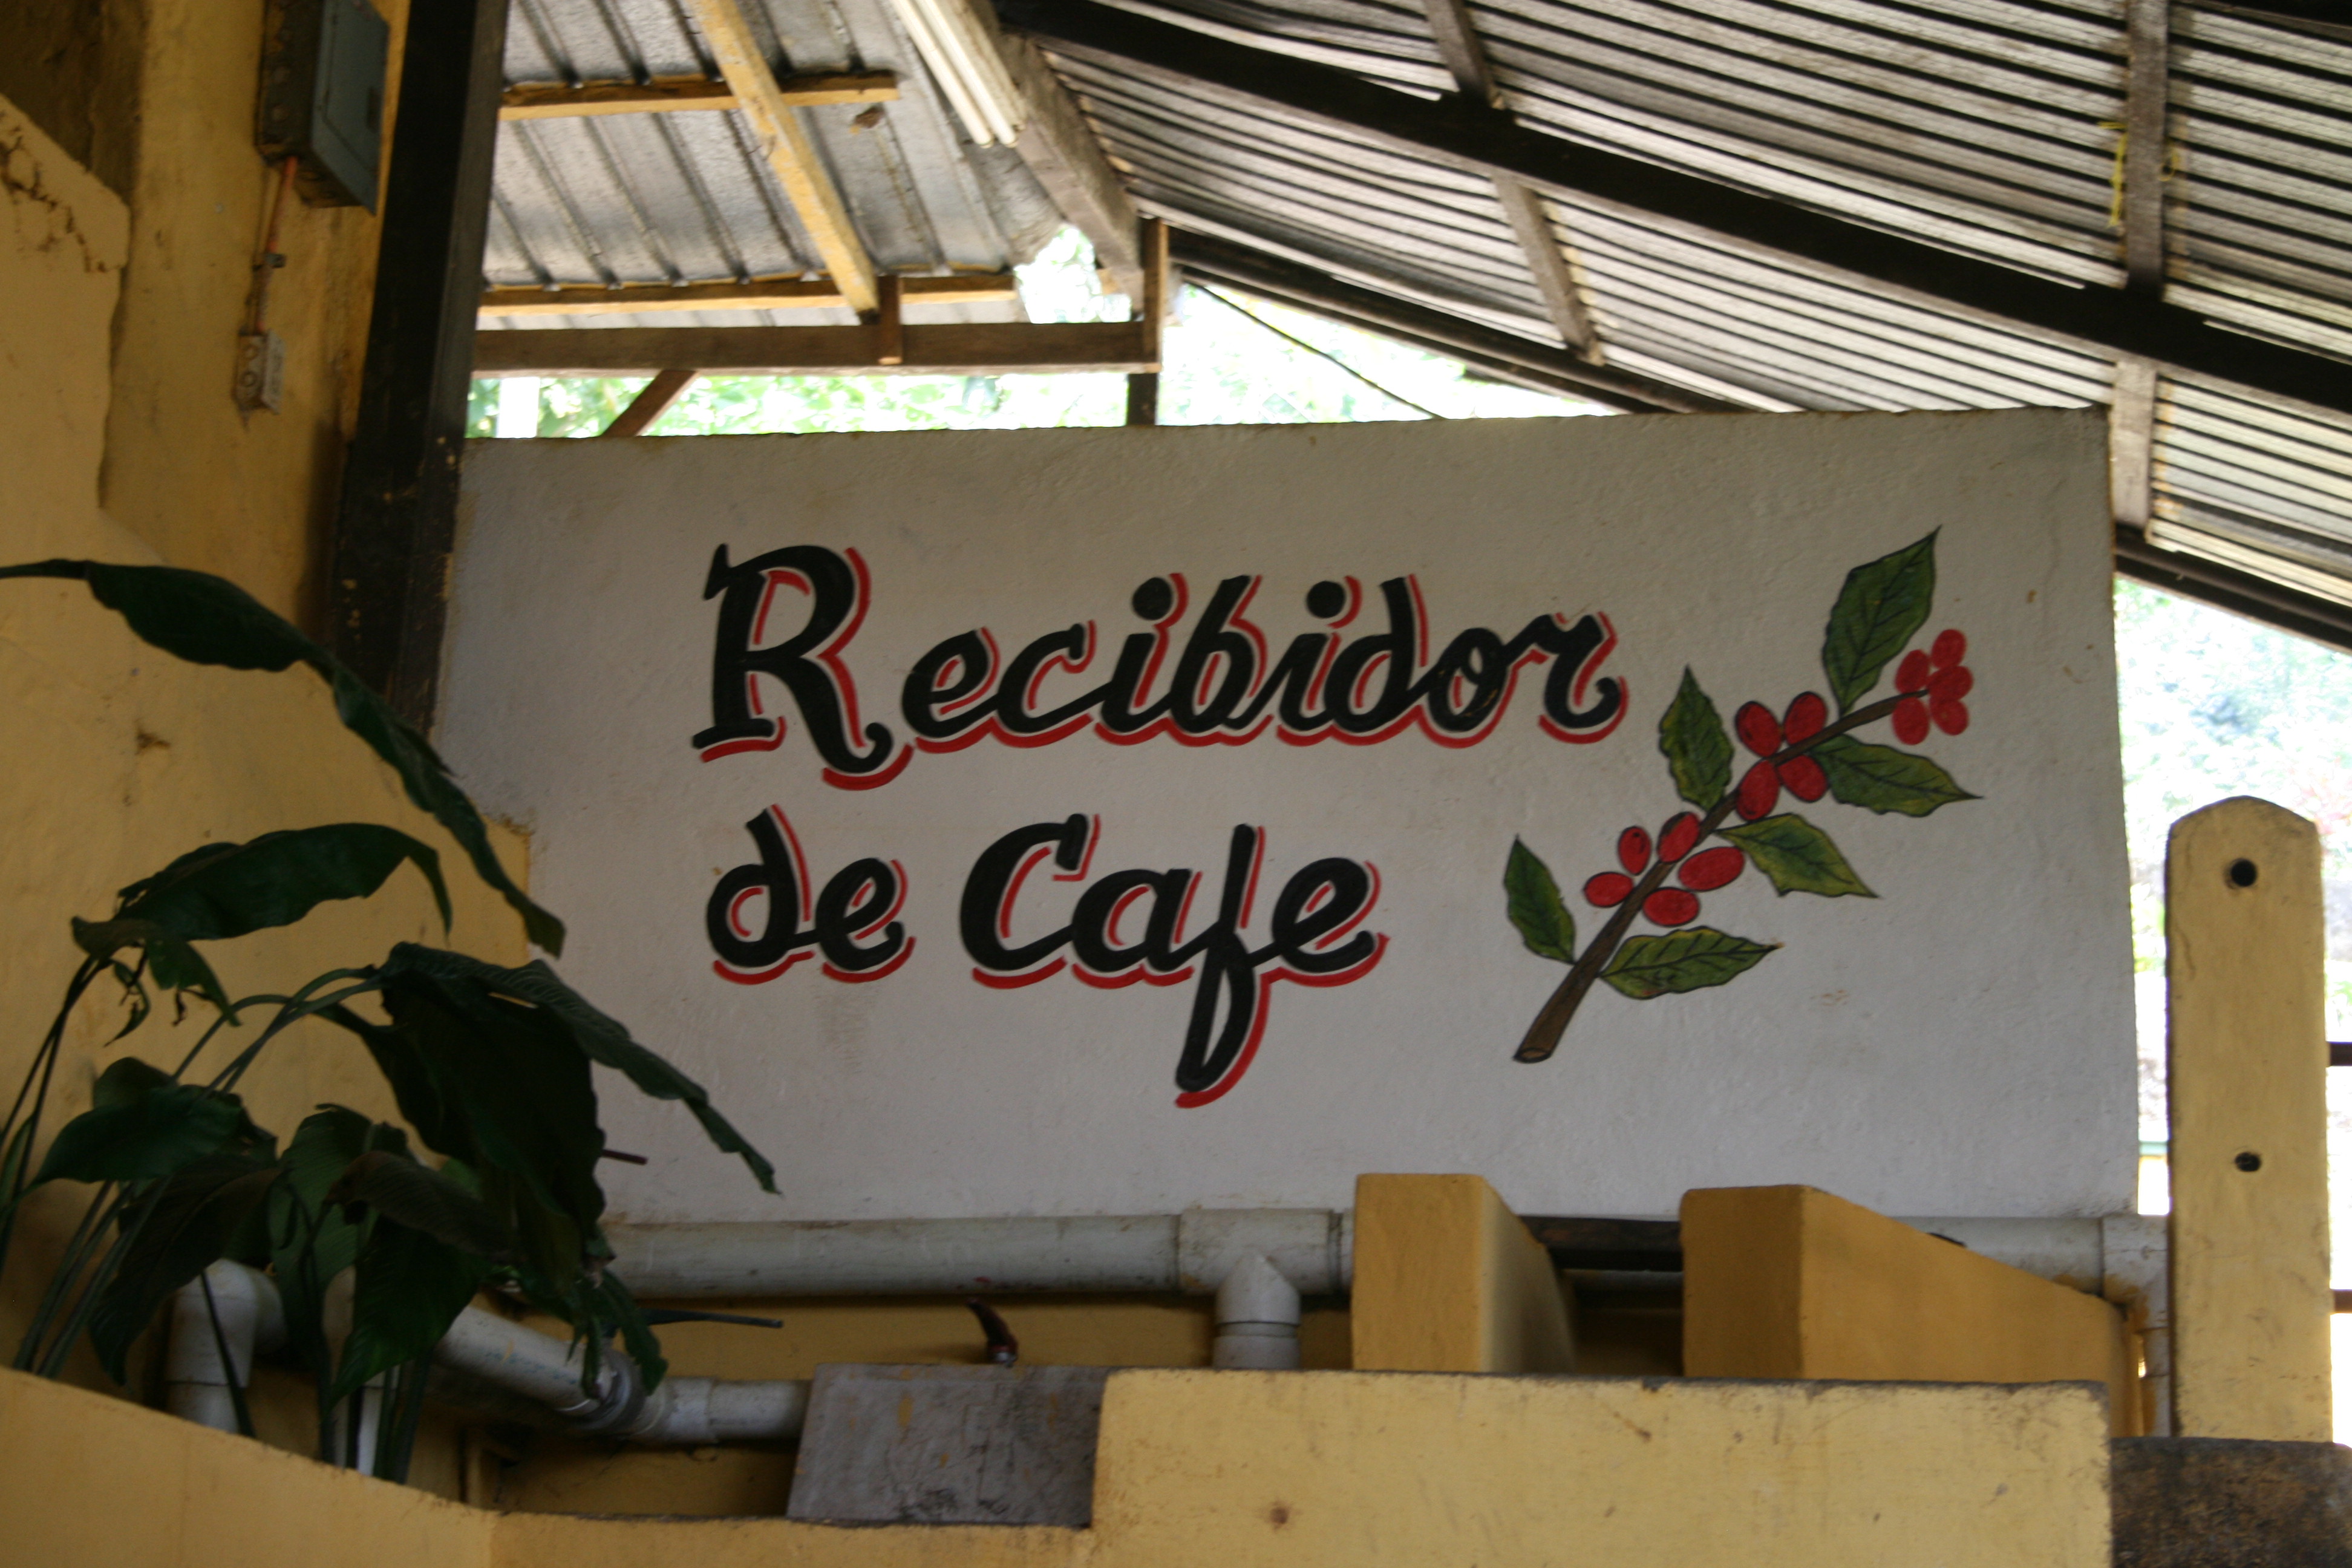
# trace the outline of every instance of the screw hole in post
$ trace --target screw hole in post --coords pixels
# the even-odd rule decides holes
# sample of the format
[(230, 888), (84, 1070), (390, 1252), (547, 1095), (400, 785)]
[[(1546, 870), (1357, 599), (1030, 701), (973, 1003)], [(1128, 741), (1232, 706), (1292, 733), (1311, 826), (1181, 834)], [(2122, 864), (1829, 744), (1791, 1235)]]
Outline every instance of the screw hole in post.
[(2240, 1152), (2235, 1158), (2234, 1163), (2241, 1172), (2251, 1173), (2257, 1172), (2262, 1168), (2263, 1161), (2261, 1154), (2251, 1151)]
[(2227, 870), (2228, 879), (2235, 887), (2247, 888), (2255, 884), (2259, 874), (2257, 866), (2251, 859), (2240, 858), (2231, 862)]

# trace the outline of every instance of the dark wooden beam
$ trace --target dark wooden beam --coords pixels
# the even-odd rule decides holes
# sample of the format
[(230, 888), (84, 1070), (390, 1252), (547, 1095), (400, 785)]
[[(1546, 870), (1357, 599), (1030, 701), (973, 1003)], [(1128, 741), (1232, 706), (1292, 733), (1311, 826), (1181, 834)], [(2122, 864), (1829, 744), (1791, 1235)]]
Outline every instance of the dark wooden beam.
[(2326, 355), (2255, 339), (2209, 322), (2192, 310), (2105, 288), (2070, 286), (1689, 174), (1528, 129), (1501, 111), (1461, 97), (1424, 100), (1327, 67), (1235, 43), (1090, 0), (999, 0), (1003, 18), (1055, 53), (1312, 125), (1322, 126), (1455, 168), (1516, 178), (1552, 195), (1580, 199), (1693, 235), (1811, 264), (1915, 300), (2076, 343), (2110, 357), (2136, 355), (2261, 393), (2337, 413), (2352, 413), (2352, 364)]
[(1575, 353), (1340, 280), (1318, 271), (1225, 241), (1178, 229), (1172, 242), (1172, 259), (1184, 273), (1215, 280), (1464, 362), (1486, 374), (1535, 390), (1588, 399), (1625, 412), (1737, 412), (1738, 406), (1624, 371), (1591, 365)]
[(698, 373), (688, 368), (661, 371), (599, 435), (599, 438), (625, 438), (639, 436), (663, 415), (688, 391)]
[[(1171, 300), (1170, 235), (1168, 226), (1159, 218), (1145, 218), (1139, 223), (1137, 247), (1141, 271), (1140, 293), (1133, 297), (1135, 319), (1144, 330), (1144, 351), (1156, 364), (1161, 358), (1161, 341)], [(1159, 422), (1160, 376), (1156, 369), (1129, 375), (1126, 423), (1130, 426), (1156, 426)]]
[(2119, 525), (2116, 531), (2116, 568), (2121, 575), (2246, 616), (2344, 651), (2352, 652), (2352, 607), (2195, 555), (2154, 545), (2138, 529)]
[(1089, 239), (1110, 291), (1138, 298), (1142, 286), (1139, 258), (1135, 249), (1139, 214), (1079, 107), (1027, 39), (1005, 37), (1000, 40), (1003, 63), (1029, 106), (1030, 114), (1013, 147), (1066, 218)]
[(1140, 321), (1080, 323), (979, 323), (902, 326), (901, 363), (888, 363), (880, 323), (841, 327), (519, 330), (481, 332), (476, 337), (474, 369), (478, 374), (583, 377), (643, 374), (679, 369), (733, 375), (943, 374), (968, 375), (1075, 372), (1131, 373), (1159, 368)]
[(436, 700), (449, 554), (453, 539), (499, 100), (508, 0), (413, 0), (407, 21), (370, 327), (353, 439), (348, 452), (332, 540), (329, 632), (338, 655), (413, 722), (429, 726)]

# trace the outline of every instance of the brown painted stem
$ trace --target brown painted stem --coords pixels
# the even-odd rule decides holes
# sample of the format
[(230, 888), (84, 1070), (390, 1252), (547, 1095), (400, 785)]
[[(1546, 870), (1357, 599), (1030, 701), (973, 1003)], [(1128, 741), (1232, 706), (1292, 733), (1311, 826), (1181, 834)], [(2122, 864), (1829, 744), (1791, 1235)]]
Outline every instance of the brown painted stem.
[[(1580, 956), (1531, 1024), (1513, 1058), (1521, 1062), (1541, 1062), (1554, 1054), (1570, 1021), (1626, 936), (1644, 900), (1660, 887), (1675, 864), (1659, 860), (1647, 871)], [(1807, 753), (1827, 741), (1891, 714), (1901, 700), (1922, 693), (1902, 692), (1853, 712), (1797, 745), (1784, 747), (1765, 761), (1779, 764)], [(1736, 782), (1703, 818), (1694, 847), (1714, 833), (1735, 807), (1738, 793)]]

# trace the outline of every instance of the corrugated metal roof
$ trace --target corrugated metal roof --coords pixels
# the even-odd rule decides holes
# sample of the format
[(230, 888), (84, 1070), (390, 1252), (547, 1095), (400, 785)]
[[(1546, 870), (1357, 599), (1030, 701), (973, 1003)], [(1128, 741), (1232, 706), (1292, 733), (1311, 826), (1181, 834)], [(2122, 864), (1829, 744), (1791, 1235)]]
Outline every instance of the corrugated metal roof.
[[(1469, 12), (1509, 108), (1532, 128), (2074, 284), (2122, 285), (2119, 184), (2128, 63), (2126, 0), (1473, 0)], [(1550, 202), (1611, 365), (1746, 406), (1769, 409), (1966, 408), (2107, 402), (2115, 366), (2079, 346), (1573, 200)], [(1141, 206), (1186, 228), (1542, 344), (1559, 341), (1494, 188), (1478, 174), (1222, 93), (1049, 54)], [(2171, 7), (2167, 298), (2250, 333), (2352, 357), (2352, 32), (2178, 3)], [(733, 113), (700, 111), (508, 122), (502, 129), (487, 275), (500, 286), (738, 280), (818, 270), (814, 250)], [(884, 0), (745, 0), (780, 71), (892, 68), (904, 95), (868, 130), (852, 105), (804, 111), (871, 255), (887, 271), (1000, 270), (1030, 256), (1061, 220), (1015, 153), (968, 142)], [(2352, 605), (2352, 421), (2245, 392), (2168, 376), (2157, 388), (2155, 540)], [(1421, 5), (1377, 0), (1114, 0), (1124, 8), (1430, 97), (1454, 87)], [(507, 72), (513, 84), (713, 75), (681, 0), (514, 0)], [(513, 325), (814, 324), (847, 312), (796, 311), (541, 318)], [(932, 307), (946, 319), (1006, 319), (1015, 306)]]
[[(1539, 130), (2072, 283), (2115, 288), (2124, 283), (2118, 194), (2128, 42), (2121, 0), (1477, 0), (1469, 10), (1512, 111)], [(1589, 205), (1552, 201), (1611, 363), (1755, 408), (1962, 408), (2108, 402), (2115, 367), (2078, 346), (1887, 295), (1800, 262), (1777, 262)], [(1493, 191), (1479, 176), (1284, 114), (1102, 64), (1055, 58), (1144, 207), (1177, 224), (1540, 341), (1558, 342)], [(2323, 352), (2352, 355), (2352, 44), (2324, 30), (2177, 4), (2170, 60), (2173, 154), (2166, 189), (2170, 300), (2234, 326)], [(2352, 605), (2352, 421), (2232, 390), (2164, 378), (2158, 390), (2155, 539)], [(1422, 6), (1355, 0), (1114, 0), (1120, 7), (1426, 95), (1452, 89)]]
[[(507, 121), (500, 126), (485, 276), (493, 286), (668, 284), (765, 279), (823, 271), (814, 246), (762, 160), (740, 115), (705, 110)], [(1007, 149), (970, 146), (919, 63), (887, 0), (743, 0), (751, 26), (766, 34), (780, 73), (886, 69), (898, 72), (901, 96), (864, 128), (857, 105), (836, 105), (800, 110), (877, 268), (904, 275), (1001, 271), (1030, 258), (1063, 221), (1022, 161)], [(506, 59), (509, 86), (718, 75), (679, 0), (512, 0)], [(854, 321), (846, 310), (500, 318), (502, 327), (817, 324)], [(1017, 321), (1018, 305), (912, 306), (909, 320)]]

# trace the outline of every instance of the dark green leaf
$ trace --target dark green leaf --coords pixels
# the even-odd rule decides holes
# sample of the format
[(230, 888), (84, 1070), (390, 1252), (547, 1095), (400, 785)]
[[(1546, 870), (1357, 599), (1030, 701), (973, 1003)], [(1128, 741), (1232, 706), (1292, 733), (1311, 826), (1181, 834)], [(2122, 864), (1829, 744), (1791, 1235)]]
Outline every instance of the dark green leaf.
[(1636, 1000), (1723, 984), (1753, 966), (1780, 944), (1756, 942), (1703, 926), (1656, 936), (1638, 936), (1626, 940), (1601, 978), (1621, 993)]
[(767, 1191), (774, 1192), (773, 1168), (710, 1103), (707, 1090), (654, 1052), (635, 1041), (624, 1026), (595, 1008), (563, 982), (545, 963), (537, 960), (519, 969), (503, 969), (461, 954), (402, 942), (394, 948), (383, 972), (388, 977), (402, 973), (433, 977), (442, 984), (462, 981), (486, 993), (520, 1000), (558, 1021), (581, 1050), (595, 1062), (624, 1073), (640, 1091), (652, 1098), (684, 1101), (716, 1148), (739, 1156)]
[[(123, 1381), (125, 1352), (171, 1294), (228, 1253), (236, 1237), (281, 1174), (273, 1163), (242, 1152), (217, 1156), (184, 1169), (163, 1184), (110, 1280), (104, 1281), (89, 1325), (92, 1344), (110, 1376)], [(123, 1211), (126, 1226), (145, 1211), (146, 1198), (129, 1204)]]
[(1769, 878), (1780, 895), (1801, 890), (1826, 897), (1847, 895), (1874, 897), (1825, 833), (1800, 816), (1782, 815), (1719, 829), (1720, 834), (1744, 850), (1752, 863)]
[(266, 834), (248, 842), (209, 845), (183, 856), (157, 874), (121, 890), (118, 919), (149, 921), (184, 941), (219, 940), (293, 923), (322, 901), (365, 897), (376, 891), (404, 860), (413, 862), (430, 884), (446, 930), (452, 917), (437, 852), (405, 834), (375, 824), (346, 823)]
[(1661, 719), (1659, 742), (1680, 797), (1703, 810), (1712, 808), (1730, 788), (1731, 746), (1717, 710), (1686, 667), (1677, 693)]
[(146, 1079), (157, 1070), (131, 1058), (111, 1066), (100, 1081), (122, 1074), (106, 1102), (75, 1118), (61, 1127), (35, 1178), (36, 1183), (62, 1179), (89, 1183), (142, 1181), (170, 1175), (195, 1162), (234, 1148), (254, 1148), (266, 1136), (252, 1126), (236, 1097), (192, 1085)]
[(1544, 862), (1515, 837), (1504, 874), (1507, 914), (1529, 952), (1565, 963), (1574, 963), (1575, 927), (1554, 879)]
[(149, 977), (166, 989), (194, 991), (234, 1020), (236, 1013), (207, 962), (185, 941), (152, 921), (121, 919), (93, 922), (73, 918), (70, 924), (75, 942), (86, 952), (104, 962), (127, 946), (143, 949)]
[(350, 1337), (346, 1340), (330, 1397), (341, 1400), (385, 1370), (429, 1352), (437, 1344), (488, 1277), (488, 1264), (422, 1232), (380, 1219), (373, 1228), (358, 1259)]
[(1979, 798), (1958, 786), (1942, 767), (1923, 756), (1841, 735), (1816, 746), (1811, 753), (1823, 768), (1832, 795), (1842, 803), (1865, 807), (1874, 812), (1923, 816), (1952, 802)]
[(271, 1266), (278, 1280), (292, 1346), (305, 1367), (322, 1381), (331, 1373), (322, 1322), (325, 1289), (334, 1277), (355, 1263), (368, 1226), (347, 1219), (341, 1208), (326, 1202), (326, 1194), (352, 1163), (373, 1149), (406, 1150), (406, 1138), (398, 1128), (376, 1122), (345, 1108), (328, 1105), (301, 1123), (280, 1162), (286, 1178), (272, 1190), (270, 1209)]
[(642, 1373), (648, 1390), (657, 1386), (667, 1373), (667, 1364), (656, 1334), (622, 1279), (612, 1271), (604, 1270), (598, 1279), (594, 1301), (599, 1316), (599, 1328), (619, 1332), (626, 1351)]
[(341, 1205), (362, 1204), (391, 1220), (473, 1255), (496, 1261), (508, 1252), (508, 1238), (498, 1218), (473, 1191), (404, 1155), (373, 1150), (359, 1156), (336, 1183), (328, 1200)]
[(1903, 651), (1923, 626), (1931, 609), (1936, 580), (1934, 531), (1913, 544), (1853, 569), (1847, 577), (1827, 624), (1822, 656), (1824, 672), (1842, 715), (1852, 709), (1858, 699), (1875, 686), (1886, 663)]
[(189, 661), (245, 669), (281, 670), (301, 661), (331, 684), (340, 719), (398, 773), (410, 801), (434, 816), (463, 847), (478, 872), (521, 917), (532, 942), (560, 956), (564, 933), (562, 922), (530, 899), (498, 862), (481, 816), (423, 736), (327, 651), (231, 582), (205, 574), (170, 567), (118, 565), (85, 561), (56, 559), (0, 568), (0, 577), (45, 577), (84, 581), (100, 603), (118, 612), (142, 639)]

